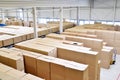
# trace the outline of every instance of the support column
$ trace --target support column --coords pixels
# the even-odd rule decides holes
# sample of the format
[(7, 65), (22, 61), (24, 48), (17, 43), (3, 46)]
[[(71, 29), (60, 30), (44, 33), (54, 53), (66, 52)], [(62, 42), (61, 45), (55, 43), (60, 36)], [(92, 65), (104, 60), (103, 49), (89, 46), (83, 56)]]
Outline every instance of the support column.
[(16, 8), (16, 17), (18, 20), (18, 10)]
[(60, 25), (59, 32), (62, 33), (63, 31), (63, 7), (60, 7)]
[(115, 23), (116, 13), (117, 1), (118, 0), (114, 0), (114, 8), (113, 19), (113, 26)]
[(27, 17), (27, 21), (29, 21), (29, 19), (28, 8), (26, 11)]
[(91, 3), (92, 5), (92, 0), (89, 0), (89, 6), (90, 4), (89, 13), (89, 23), (90, 25), (91, 17), (91, 5), (92, 7)]
[(34, 30), (34, 38), (38, 38), (38, 34), (37, 25), (37, 18), (36, 11), (36, 7), (33, 7), (33, 18)]
[(5, 18), (4, 11), (5, 10), (1, 9), (2, 15), (2, 21), (3, 19), (2, 23), (5, 24)]
[(22, 8), (23, 20), (25, 20), (24, 13), (24, 9)]
[(71, 11), (72, 13), (71, 8), (70, 6), (69, 14), (69, 18), (71, 21), (71, 13), (72, 15)]
[(77, 17), (76, 15), (77, 19), (76, 17), (77, 21), (77, 25), (79, 25), (79, 7), (77, 7)]
[(55, 17), (54, 7), (53, 8), (53, 22)]

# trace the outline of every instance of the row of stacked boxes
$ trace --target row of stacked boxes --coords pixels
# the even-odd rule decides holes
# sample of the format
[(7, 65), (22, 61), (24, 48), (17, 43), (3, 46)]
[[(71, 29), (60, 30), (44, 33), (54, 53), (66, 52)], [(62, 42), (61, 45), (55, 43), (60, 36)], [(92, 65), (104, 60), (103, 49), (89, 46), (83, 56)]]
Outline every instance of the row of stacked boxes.
[(31, 40), (16, 44), (15, 47), (26, 50), (36, 52), (36, 51), (42, 54), (46, 54), (43, 52), (47, 52), (45, 50), (47, 50), (51, 51), (49, 49), (45, 48), (45, 49), (44, 51), (41, 46), (44, 46), (42, 45), (46, 46), (53, 47), (57, 48), (57, 56), (55, 57), (64, 59), (68, 60), (73, 61), (80, 63), (87, 64), (89, 65), (88, 74), (89, 80), (100, 80), (97, 78), (101, 75), (96, 75), (99, 74), (98, 63), (98, 53), (93, 51), (89, 51), (87, 47), (87, 51), (85, 47), (80, 47), (72, 45), (64, 44), (57, 42), (59, 41), (51, 40), (50, 42), (50, 39), (44, 38), (42, 39), (35, 39)]
[[(70, 29), (65, 30), (65, 32), (70, 32), (77, 33), (81, 33), (90, 34), (97, 35), (98, 40), (99, 39), (103, 39), (103, 41), (107, 42), (108, 47), (109, 46), (113, 46), (117, 51), (117, 55), (118, 54), (120, 53), (120, 44), (119, 46), (120, 40), (120, 32), (119, 31), (115, 31), (103, 30), (99, 30), (93, 29), (95, 30), (91, 29), (93, 30), (89, 29), (82, 29), (79, 27), (75, 27)], [(84, 31), (84, 32), (83, 33), (83, 31)]]
[[(0, 47), (6, 46), (17, 43), (23, 41), (28, 40), (34, 38), (34, 32), (33, 28), (28, 27), (16, 26), (4, 26), (6, 27), (1, 27), (0, 30)], [(58, 32), (59, 31), (59, 27), (57, 26), (52, 26), (51, 24), (51, 27), (48, 27), (38, 28), (38, 36), (46, 35), (52, 32)], [(74, 24), (72, 23), (67, 23), (67, 25), (64, 25), (65, 27), (68, 26), (67, 29), (69, 26), (69, 28), (74, 26)]]
[[(71, 34), (69, 35), (65, 35), (61, 34), (63, 35), (55, 34), (51, 33), (53, 34), (48, 34), (47, 37), (50, 38), (57, 39), (61, 38), (61, 40), (74, 41), (75, 43), (79, 43), (77, 42), (82, 43), (84, 44), (82, 46), (86, 47), (91, 48), (91, 50), (99, 52), (99, 58), (101, 61), (101, 65), (104, 69), (105, 68), (109, 69), (110, 67), (110, 63), (111, 63), (113, 59), (112, 60), (113, 54), (113, 50), (114, 48), (109, 46), (105, 46), (105, 43), (104, 45), (103, 40), (99, 39), (97, 39), (85, 37), (71, 36)], [(76, 34), (78, 35), (81, 33), (77, 34), (79, 33)], [(74, 43), (73, 45), (75, 45)]]
[[(35, 75), (42, 78), (46, 80), (74, 80), (72, 79), (80, 80), (78, 79), (83, 80), (89, 80), (88, 73), (88, 65), (82, 64), (72, 61), (71, 61), (60, 59), (53, 57), (47, 56), (40, 54), (24, 50), (16, 48), (7, 49), (5, 48), (1, 48), (1, 51), (4, 52), (8, 53), (8, 52), (12, 54), (13, 52), (15, 53), (19, 52), (19, 54), (22, 54), (24, 59), (25, 72), (28, 73)], [(17, 77), (15, 78), (19, 78), (19, 77), (12, 74), (13, 71), (11, 71), (11, 75)], [(18, 71), (18, 74), (16, 71), (16, 74), (20, 75)], [(3, 63), (7, 65), (9, 64), (7, 63)], [(14, 66), (8, 65), (12, 67)], [(36, 79), (35, 79), (33, 80), (38, 80)], [(14, 57), (13, 55), (12, 57)], [(17, 61), (16, 63), (18, 63)], [(0, 69), (1, 71), (1, 67)], [(32, 80), (31, 78), (30, 80)], [(15, 73), (15, 70), (14, 71)]]

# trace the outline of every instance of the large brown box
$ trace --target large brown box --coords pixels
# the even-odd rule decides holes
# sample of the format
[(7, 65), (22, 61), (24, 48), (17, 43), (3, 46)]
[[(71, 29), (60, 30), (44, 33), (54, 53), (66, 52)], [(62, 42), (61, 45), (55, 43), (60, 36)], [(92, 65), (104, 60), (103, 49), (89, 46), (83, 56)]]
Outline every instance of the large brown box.
[(16, 69), (21, 71), (24, 70), (24, 66), (22, 57), (14, 55), (15, 54), (11, 54), (4, 52), (1, 51), (0, 54), (1, 52), (0, 57), (0, 62), (7, 65), (12, 67)]
[(1, 52), (0, 52), (0, 62), (4, 64), (9, 65), (8, 59), (9, 61), (8, 54), (9, 53)]
[[(86, 76), (88, 73), (87, 74), (88, 70), (81, 72), (83, 71), (80, 72), (77, 70), (72, 69), (74, 70), (70, 69), (72, 68), (67, 68), (66, 73), (66, 79), (64, 80), (89, 80), (88, 76)], [(85, 76), (85, 74), (86, 74), (86, 75)]]
[(85, 65), (81, 64), (71, 61), (60, 59), (54, 59), (56, 60), (52, 61), (51, 66), (51, 80), (74, 80), (72, 79), (79, 80), (89, 80), (88, 73), (88, 65)]
[(18, 56), (11, 55), (10, 54), (9, 59), (8, 63), (9, 61), (9, 66), (10, 66), (18, 70), (23, 71), (24, 69), (24, 65), (23, 58)]
[(1, 38), (3, 45), (3, 46), (7, 46), (13, 44), (13, 37), (8, 35), (1, 35), (4, 37)]
[(109, 69), (110, 68), (110, 64), (112, 60), (111, 61), (112, 55), (111, 50), (106, 49), (102, 49), (100, 53), (101, 57), (100, 56), (101, 60), (100, 58), (101, 62), (101, 66), (104, 68)]
[(120, 32), (115, 31), (117, 32), (115, 32), (115, 36), (114, 40), (120, 40)]
[(12, 39), (14, 40), (14, 44), (22, 41), (22, 37), (20, 36), (16, 36)]
[(40, 57), (37, 59), (37, 76), (38, 76), (46, 80), (50, 80), (51, 79), (50, 76), (51, 72), (50, 71), (50, 61), (47, 59)]
[(66, 75), (65, 70), (66, 72), (66, 67), (63, 65), (62, 65), (55, 63), (51, 63), (51, 67), (50, 65), (51, 69), (51, 80), (66, 80)]
[(29, 54), (25, 54), (23, 55), (24, 59), (25, 72), (28, 73), (35, 75), (37, 75), (37, 58), (40, 56)]
[[(79, 52), (71, 50), (63, 49), (58, 48), (58, 57), (61, 58), (74, 61), (85, 64), (88, 64), (89, 66), (89, 79), (92, 80), (96, 80), (97, 78), (97, 68), (98, 64), (97, 66), (98, 60), (98, 56), (96, 52), (91, 52), (83, 51)], [(87, 53), (89, 54), (86, 54)], [(92, 53), (94, 54), (91, 54)]]
[(18, 48), (19, 48), (30, 51), (35, 52), (42, 54), (56, 57), (57, 55), (57, 51), (55, 47), (48, 46), (44, 45), (36, 44), (31, 43), (31, 44), (24, 42), (23, 43), (19, 43), (14, 46)]
[(27, 37), (25, 33), (24, 35), (20, 36), (22, 37), (22, 41), (28, 40), (27, 39)]

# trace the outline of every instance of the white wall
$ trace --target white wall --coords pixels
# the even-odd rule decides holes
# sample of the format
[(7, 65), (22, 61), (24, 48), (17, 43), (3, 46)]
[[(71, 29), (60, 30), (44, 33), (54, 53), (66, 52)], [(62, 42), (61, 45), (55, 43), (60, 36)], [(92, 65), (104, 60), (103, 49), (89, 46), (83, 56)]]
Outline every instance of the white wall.
[[(94, 3), (94, 7), (92, 7), (91, 12), (91, 20), (106, 20), (111, 21), (113, 20), (114, 8), (114, 1), (116, 0), (93, 0), (95, 1)], [(78, 9), (71, 7), (73, 8), (64, 8), (63, 15), (64, 18), (71, 19), (69, 18), (73, 19), (76, 19), (76, 13), (77, 15), (76, 10)], [(85, 8), (84, 6), (84, 8), (80, 7), (79, 10), (79, 19), (84, 20), (89, 20), (89, 14), (90, 8), (88, 7)], [(52, 8), (50, 9), (42, 10), (38, 10), (38, 17), (42, 17), (46, 18), (44, 17), (49, 18), (53, 18), (53, 12)], [(120, 21), (120, 17), (119, 12), (120, 14), (120, 0), (117, 0), (117, 3), (116, 16), (115, 20), (118, 21)], [(54, 9), (54, 18), (59, 18), (60, 16), (59, 9)], [(15, 13), (13, 14), (14, 13), (9, 13), (8, 16), (13, 16), (17, 15)], [(32, 13), (30, 12), (33, 12), (29, 10), (29, 17), (32, 17)], [(26, 18), (26, 11), (24, 15), (25, 15)]]

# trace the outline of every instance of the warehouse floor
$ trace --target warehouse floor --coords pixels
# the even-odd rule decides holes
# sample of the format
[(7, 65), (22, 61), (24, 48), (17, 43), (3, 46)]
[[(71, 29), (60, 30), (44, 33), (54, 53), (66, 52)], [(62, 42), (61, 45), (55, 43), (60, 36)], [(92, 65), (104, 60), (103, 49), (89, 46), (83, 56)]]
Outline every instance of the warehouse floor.
[(120, 80), (120, 55), (117, 55), (116, 58), (116, 63), (113, 65), (111, 65), (110, 69), (106, 70), (108, 69), (103, 69), (102, 67), (101, 72), (101, 79), (99, 80)]

